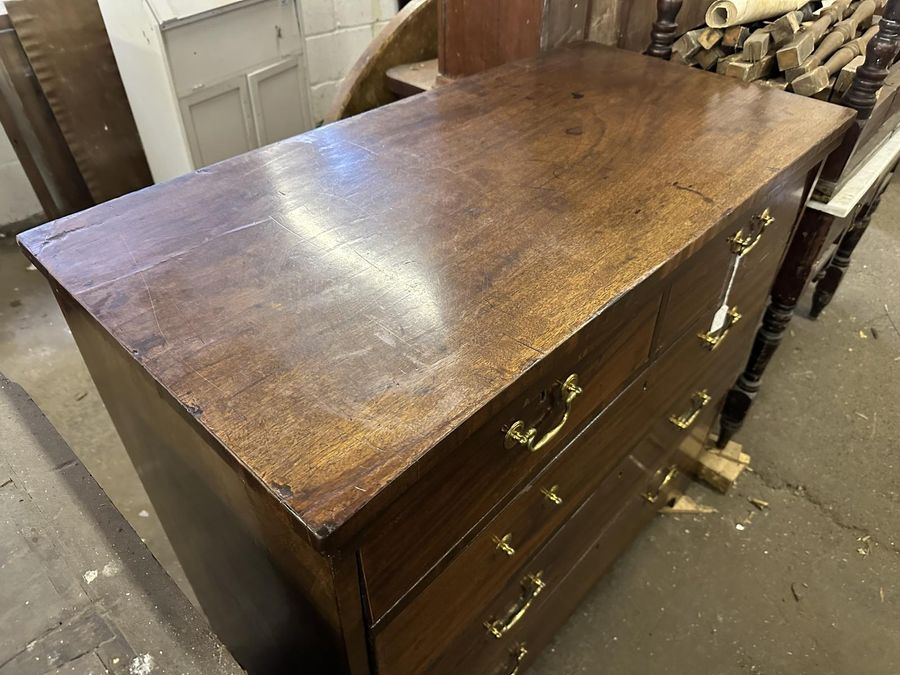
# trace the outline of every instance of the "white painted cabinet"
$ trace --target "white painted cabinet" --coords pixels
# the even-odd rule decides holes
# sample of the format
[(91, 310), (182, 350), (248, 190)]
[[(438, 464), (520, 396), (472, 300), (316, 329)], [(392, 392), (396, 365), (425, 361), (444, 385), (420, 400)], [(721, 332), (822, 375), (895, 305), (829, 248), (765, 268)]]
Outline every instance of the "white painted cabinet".
[(312, 126), (305, 48), (297, 0), (99, 0), (111, 43), (154, 179), (159, 182), (269, 143), (304, 132)]

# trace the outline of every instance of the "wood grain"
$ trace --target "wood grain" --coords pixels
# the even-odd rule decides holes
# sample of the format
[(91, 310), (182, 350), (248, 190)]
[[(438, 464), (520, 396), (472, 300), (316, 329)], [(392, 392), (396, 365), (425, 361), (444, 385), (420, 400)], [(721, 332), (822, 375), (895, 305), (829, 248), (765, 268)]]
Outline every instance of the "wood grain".
[[(438, 48), (439, 70), (441, 74), (451, 78), (470, 75), (520, 59), (535, 56), (540, 52), (544, 9), (544, 0), (438, 0)], [(561, 0), (568, 6), (570, 0)]]
[[(642, 494), (656, 489), (675, 457), (675, 450), (659, 448), (648, 441), (631, 449), (627, 458), (615, 469), (593, 497), (585, 503), (547, 545), (514, 576), (501, 594), (492, 601), (479, 620), (469, 622), (465, 630), (440, 653), (428, 672), (433, 674), (484, 673), (511, 673), (509, 652), (517, 644), (525, 640), (531, 653), (536, 654), (544, 642), (532, 639), (534, 632), (543, 632), (549, 638), (568, 613), (548, 612), (548, 600), (563, 594), (573, 608), (577, 598), (581, 597), (628, 545), (658, 508), (643, 499)], [(488, 634), (481, 622), (503, 615), (520, 601), (522, 577), (541, 571), (546, 586), (520, 622), (505, 636), (499, 640)], [(573, 576), (582, 578), (586, 583), (576, 591), (565, 581)], [(580, 562), (590, 552), (594, 553), (585, 565)], [(661, 496), (660, 505), (666, 502), (667, 489)], [(398, 675), (409, 673), (397, 670)]]
[[(495, 517), (434, 581), (430, 582), (400, 614), (375, 627), (375, 643), (380, 665), (388, 672), (424, 672), (428, 663), (470, 623), (479, 624), (477, 615), (516, 573), (523, 560), (531, 557), (587, 498), (642, 437), (651, 437), (658, 448), (676, 448), (689, 432), (677, 428), (667, 419), (689, 407), (692, 393), (703, 388), (716, 398), (708, 405), (714, 409), (738, 372), (766, 299), (757, 289), (755, 305), (747, 307), (747, 323), (737, 326), (716, 351), (706, 350), (696, 336), (703, 324), (702, 319), (644, 373), (570, 444), (560, 456)], [(511, 557), (498, 550), (494, 538), (510, 533), (515, 552)], [(556, 485), (564, 503), (553, 506), (540, 491)], [(612, 491), (611, 501), (624, 502), (628, 492)], [(596, 523), (597, 532), (603, 523)]]
[[(234, 471), (212, 447), (216, 441), (197, 431), (190, 413), (170, 399), (141, 366), (63, 290), (53, 287), (62, 311), (113, 421), (206, 615), (213, 629), (243, 667), (252, 672), (278, 672), (309, 668), (317, 672), (334, 672), (351, 663), (359, 666), (358, 645), (364, 641), (355, 558), (350, 556), (351, 570), (345, 560), (324, 558), (295, 533), (300, 525), (267, 497), (265, 489), (244, 470)], [(347, 597), (356, 597), (355, 611)], [(366, 673), (365, 667), (352, 672)]]
[[(657, 332), (657, 348), (666, 347), (700, 315), (705, 315), (710, 325), (712, 316), (724, 301), (728, 290), (728, 305), (740, 310), (760, 293), (760, 284), (770, 284), (784, 252), (788, 239), (794, 230), (803, 201), (808, 173), (800, 173), (781, 177), (778, 189), (762, 193), (747, 210), (741, 212), (738, 221), (727, 236), (713, 240), (695, 255), (698, 264), (683, 265), (672, 278), (669, 292)], [(763, 234), (758, 244), (741, 258), (730, 291), (728, 285), (734, 256), (730, 238), (739, 232), (752, 230), (751, 218), (764, 210), (768, 209), (774, 221)]]
[[(807, 170), (847, 127), (853, 114), (835, 106), (728, 80), (628, 52), (580, 44), (531, 61), (516, 63), (276, 144), (30, 231), (19, 238), (30, 257), (112, 335), (214, 442), (226, 461), (245, 470), (299, 522), (299, 531), (316, 546), (335, 545), (353, 536), (385, 506), (422, 477), (423, 457), (436, 462), (486, 421), (485, 404), (505, 405), (516, 396), (515, 382), (615, 300), (655, 274), (665, 274), (734, 222), (735, 214), (785, 171)], [(704, 156), (704, 163), (673, 164), (671, 157)]]
[[(426, 476), (391, 504), (366, 532), (359, 551), (366, 584), (368, 604), (373, 622), (378, 621), (415, 585), (421, 586), (437, 573), (466, 535), (476, 531), (521, 484), (544, 466), (616, 397), (629, 380), (647, 364), (660, 304), (660, 290), (651, 282), (616, 303), (582, 330), (578, 337), (531, 368), (516, 384), (522, 393), (508, 407), (490, 409), (489, 421), (441, 461), (429, 464)], [(543, 433), (560, 419), (559, 383), (572, 373), (577, 374), (583, 393), (574, 401), (568, 423), (550, 445), (533, 453), (522, 447), (505, 448), (502, 430), (519, 419)]]

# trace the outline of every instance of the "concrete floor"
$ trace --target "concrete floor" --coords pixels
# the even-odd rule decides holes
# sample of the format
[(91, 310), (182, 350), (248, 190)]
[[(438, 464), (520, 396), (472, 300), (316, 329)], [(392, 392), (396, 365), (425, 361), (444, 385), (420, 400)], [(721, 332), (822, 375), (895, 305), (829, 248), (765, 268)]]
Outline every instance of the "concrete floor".
[(23, 387), (38, 405), (160, 562), (186, 594), (196, 600), (150, 502), (103, 405), (54, 298), (44, 277), (31, 266), (16, 245), (14, 236), (0, 232), (0, 373)]
[(35, 404), (20, 387), (0, 376), (0, 496), (0, 675), (91, 675), (133, 675), (152, 673), (213, 673), (220, 675), (244, 673), (210, 629), (206, 621), (173, 582)]
[[(753, 457), (753, 468), (726, 497), (694, 484), (691, 496), (719, 510), (707, 516), (660, 516), (588, 597), (529, 672), (539, 675), (578, 673), (631, 673), (900, 674), (900, 319), (900, 183), (889, 189), (837, 298), (817, 323), (798, 316), (775, 359), (751, 416), (738, 438)], [(187, 587), (179, 566), (93, 387), (55, 303), (39, 273), (27, 269), (11, 238), (0, 239), (0, 372), (24, 386), (180, 586)], [(771, 507), (760, 512), (748, 502), (751, 497), (766, 500)]]

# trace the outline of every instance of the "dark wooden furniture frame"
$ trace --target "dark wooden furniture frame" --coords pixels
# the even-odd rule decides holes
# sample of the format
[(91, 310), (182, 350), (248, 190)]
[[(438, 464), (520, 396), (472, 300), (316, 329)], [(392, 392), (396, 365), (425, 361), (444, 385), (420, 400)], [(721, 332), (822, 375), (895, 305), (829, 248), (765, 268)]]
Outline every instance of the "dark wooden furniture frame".
[[(758, 332), (746, 367), (727, 397), (722, 411), (717, 445), (723, 448), (740, 428), (760, 387), (763, 373), (781, 341), (803, 291), (812, 276), (835, 225), (833, 216), (807, 209), (800, 221), (772, 290), (770, 303)], [(862, 139), (870, 123), (882, 123), (884, 119), (872, 120), (878, 95), (900, 50), (900, 0), (889, 0), (883, 8), (879, 31), (867, 47), (865, 62), (859, 69), (841, 104), (857, 111), (857, 118), (840, 145), (825, 161), (815, 192), (827, 198), (834, 194), (858, 156)], [(839, 231), (837, 248), (819, 278), (812, 305), (811, 316), (816, 318), (832, 298), (850, 263), (850, 256), (862, 237), (892, 176), (892, 171), (876, 184), (847, 226)], [(672, 53), (672, 45), (678, 34), (676, 19), (683, 3), (679, 0), (657, 0), (658, 16), (652, 31), (648, 55), (668, 60)]]
[[(835, 217), (808, 209), (802, 218), (773, 287), (770, 304), (765, 314), (746, 367), (727, 397), (721, 415), (717, 444), (722, 448), (741, 427), (761, 384), (763, 373), (782, 340), (785, 331), (792, 318), (802, 292), (814, 273), (817, 261), (828, 242)], [(825, 163), (816, 190), (818, 194), (828, 197), (835, 193), (856, 153), (873, 114), (878, 95), (900, 50), (900, 0), (889, 0), (883, 9), (879, 31), (867, 46), (865, 62), (859, 69), (841, 104), (857, 111), (857, 118), (842, 142)], [(868, 225), (892, 174), (888, 175), (868, 197), (858, 215), (839, 235), (839, 244), (816, 288), (811, 314), (814, 319), (831, 300), (850, 262), (850, 257)]]
[(683, 4), (683, 0), (657, 0), (657, 18), (652, 27), (650, 45), (646, 52), (649, 56), (670, 60), (672, 53), (672, 46), (677, 37), (678, 27), (676, 20)]
[[(852, 122), (851, 112), (799, 98), (776, 107), (778, 92), (743, 86), (613, 48), (582, 44), (438, 89), (417, 99), (261, 149), (28, 232), (19, 240), (52, 283), (73, 334), (208, 618), (223, 642), (251, 672), (476, 673), (526, 668), (562, 620), (684, 477), (683, 446), (701, 451), (718, 406), (745, 360), (772, 281), (818, 169)], [(738, 254), (744, 259), (732, 290), (745, 320), (717, 326), (721, 289)], [(671, 172), (665, 158), (690, 149), (710, 152), (706, 174), (682, 167)], [(668, 115), (659, 119), (652, 92), (667, 89)], [(697, 123), (704, 96), (726, 102)], [(729, 139), (709, 130), (728, 122), (739, 130)], [(740, 167), (727, 159), (746, 146), (752, 150)], [(766, 121), (754, 114), (760, 106), (773, 111)], [(559, 223), (558, 236), (548, 237), (548, 223)]]
[(890, 183), (897, 168), (896, 162), (893, 167), (878, 180), (861, 202), (828, 262), (826, 266), (817, 277), (815, 292), (813, 296), (810, 311), (811, 318), (816, 319), (832, 300), (850, 265), (851, 256), (865, 233), (875, 212), (880, 204), (882, 195)]

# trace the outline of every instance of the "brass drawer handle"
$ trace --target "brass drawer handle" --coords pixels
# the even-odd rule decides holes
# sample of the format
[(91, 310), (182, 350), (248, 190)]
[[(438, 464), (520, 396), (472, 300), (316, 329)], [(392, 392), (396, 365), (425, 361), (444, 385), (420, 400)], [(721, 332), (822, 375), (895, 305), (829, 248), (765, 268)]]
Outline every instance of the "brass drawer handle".
[(561, 392), (565, 407), (565, 411), (559, 423), (545, 434), (539, 441), (535, 442), (538, 431), (534, 426), (525, 431), (525, 423), (521, 420), (517, 421), (506, 430), (505, 441), (505, 448), (511, 448), (520, 445), (524, 445), (532, 452), (539, 451), (553, 440), (566, 424), (570, 415), (574, 399), (582, 393), (582, 389), (577, 385), (578, 379), (577, 374), (571, 374), (561, 385)]
[(753, 225), (752, 230), (745, 235), (743, 228), (730, 238), (732, 252), (740, 258), (747, 254), (755, 247), (762, 237), (765, 231), (775, 220), (771, 215), (767, 207), (761, 214), (752, 217), (751, 221)]
[(504, 553), (508, 556), (514, 555), (515, 551), (511, 544), (512, 537), (512, 533), (508, 533), (501, 537), (493, 536), (492, 540), (496, 544), (496, 548)]
[(654, 492), (649, 491), (643, 495), (645, 500), (652, 504), (657, 502), (661, 493), (675, 478), (678, 474), (678, 468), (674, 464), (669, 470)]
[(527, 575), (522, 581), (522, 595), (516, 604), (512, 606), (504, 617), (487, 621), (483, 624), (490, 634), (499, 640), (522, 619), (537, 597), (545, 587), (545, 582), (541, 580), (542, 572)]
[(671, 423), (680, 429), (686, 429), (692, 425), (697, 418), (704, 407), (711, 401), (711, 397), (705, 389), (694, 394), (691, 399), (691, 408), (689, 411), (677, 416), (673, 415), (668, 419)]
[(711, 351), (715, 349), (725, 338), (732, 327), (742, 319), (742, 315), (738, 312), (736, 306), (728, 310), (726, 321), (723, 326), (717, 330), (698, 334), (698, 336), (703, 342), (706, 347)]
[(559, 486), (554, 484), (551, 488), (547, 489), (545, 488), (541, 489), (541, 494), (549, 501), (553, 504), (558, 506), (563, 503), (563, 499), (559, 496), (558, 491)]
[(521, 643), (511, 650), (511, 655), (514, 659), (513, 668), (509, 671), (508, 675), (518, 675), (519, 673), (524, 659), (528, 653), (525, 643)]

